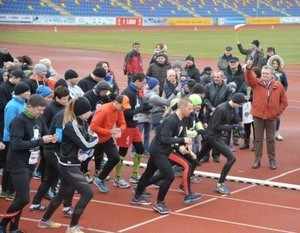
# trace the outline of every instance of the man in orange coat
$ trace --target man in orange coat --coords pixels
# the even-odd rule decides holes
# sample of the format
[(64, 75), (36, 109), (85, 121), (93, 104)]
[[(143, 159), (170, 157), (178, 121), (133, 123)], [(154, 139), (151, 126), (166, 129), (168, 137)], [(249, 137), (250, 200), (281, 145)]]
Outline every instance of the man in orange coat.
[(105, 179), (119, 161), (119, 155), (117, 147), (115, 143), (114, 139), (121, 137), (122, 132), (126, 129), (126, 123), (123, 111), (127, 109), (131, 109), (129, 98), (125, 95), (118, 95), (115, 101), (105, 104), (98, 108), (91, 122), (90, 129), (98, 135), (99, 139), (99, 143), (95, 149), (95, 153), (99, 154), (104, 152), (107, 156), (108, 160), (100, 173), (97, 178), (94, 179), (94, 184), (98, 187), (101, 192), (106, 193), (109, 191), (104, 181)]
[(261, 73), (262, 74), (260, 79), (257, 79), (255, 74), (252, 70), (253, 61), (248, 59), (245, 73), (246, 83), (253, 89), (253, 99), (251, 113), (254, 119), (255, 137), (255, 160), (252, 166), (253, 169), (257, 169), (260, 165), (262, 156), (264, 133), (266, 130), (267, 151), (270, 167), (272, 170), (276, 169), (275, 150), (275, 128), (276, 124), (277, 116), (281, 115), (285, 109), (288, 105), (288, 102), (283, 85), (278, 81), (274, 81), (273, 68), (270, 66), (263, 66)]

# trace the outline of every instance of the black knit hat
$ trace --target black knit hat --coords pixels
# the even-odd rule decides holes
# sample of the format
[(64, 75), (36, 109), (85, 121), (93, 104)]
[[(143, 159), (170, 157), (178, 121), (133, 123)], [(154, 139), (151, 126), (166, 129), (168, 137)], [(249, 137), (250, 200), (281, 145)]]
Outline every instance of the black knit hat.
[(231, 101), (237, 104), (242, 104), (246, 102), (245, 95), (242, 93), (238, 93), (234, 94), (234, 95), (231, 100), (233, 100)]
[(99, 78), (104, 78), (106, 75), (106, 70), (102, 67), (98, 67), (94, 69), (93, 74), (94, 75)]
[(90, 102), (84, 97), (79, 97), (76, 101), (74, 105), (74, 109), (73, 110), (75, 115), (78, 116), (83, 115), (83, 114), (88, 112), (91, 111), (92, 108)]
[(65, 79), (66, 80), (80, 77), (78, 75), (78, 73), (74, 70), (70, 69), (65, 72), (65, 77), (64, 75)]
[(253, 44), (257, 47), (259, 47), (260, 43), (258, 40), (253, 40), (251, 44)]
[(14, 93), (15, 95), (19, 95), (25, 92), (30, 91), (30, 88), (28, 84), (24, 82), (19, 82), (21, 83), (16, 84), (14, 88)]

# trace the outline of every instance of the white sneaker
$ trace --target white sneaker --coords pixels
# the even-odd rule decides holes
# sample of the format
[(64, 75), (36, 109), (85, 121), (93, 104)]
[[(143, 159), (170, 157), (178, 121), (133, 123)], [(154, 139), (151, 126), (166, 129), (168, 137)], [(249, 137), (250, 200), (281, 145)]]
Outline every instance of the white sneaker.
[(123, 188), (121, 189), (126, 189), (130, 187), (130, 184), (128, 182), (121, 178), (122, 179), (116, 180), (114, 180), (113, 185), (116, 187)]
[(283, 137), (279, 134), (279, 131), (276, 131), (275, 135), (275, 139), (279, 141), (283, 141)]
[(136, 178), (136, 176), (131, 176), (129, 182), (133, 184), (137, 184), (141, 176), (139, 174)]

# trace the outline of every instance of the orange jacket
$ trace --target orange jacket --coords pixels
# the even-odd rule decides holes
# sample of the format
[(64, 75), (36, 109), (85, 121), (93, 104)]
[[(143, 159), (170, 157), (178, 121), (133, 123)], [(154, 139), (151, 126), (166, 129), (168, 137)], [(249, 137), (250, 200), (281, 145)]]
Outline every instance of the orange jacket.
[(251, 113), (253, 116), (268, 120), (276, 120), (278, 116), (282, 114), (282, 113), (288, 105), (288, 101), (285, 92), (284, 88), (280, 82), (276, 81), (272, 81), (269, 88), (261, 81), (263, 80), (258, 79), (252, 70), (246, 69), (245, 73), (246, 83), (252, 88), (253, 92), (253, 98), (251, 110)]
[(123, 111), (119, 111), (115, 108), (114, 103), (115, 102), (109, 102), (111, 103), (104, 104), (100, 107), (98, 108), (93, 117), (90, 126), (91, 130), (97, 134), (99, 138), (99, 143), (103, 143), (107, 141), (112, 137), (111, 133), (111, 129), (114, 128), (115, 125), (122, 130), (122, 133), (126, 128), (126, 124), (125, 120), (124, 113)]

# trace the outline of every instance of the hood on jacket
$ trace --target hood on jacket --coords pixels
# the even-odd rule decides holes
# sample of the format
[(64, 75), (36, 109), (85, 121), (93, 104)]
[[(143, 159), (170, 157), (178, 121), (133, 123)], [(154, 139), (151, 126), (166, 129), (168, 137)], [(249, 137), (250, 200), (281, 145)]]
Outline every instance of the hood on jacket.
[(275, 59), (279, 61), (279, 65), (282, 70), (284, 67), (284, 62), (282, 58), (278, 55), (275, 55), (271, 56), (268, 60), (267, 65), (271, 66), (272, 68), (272, 64)]

